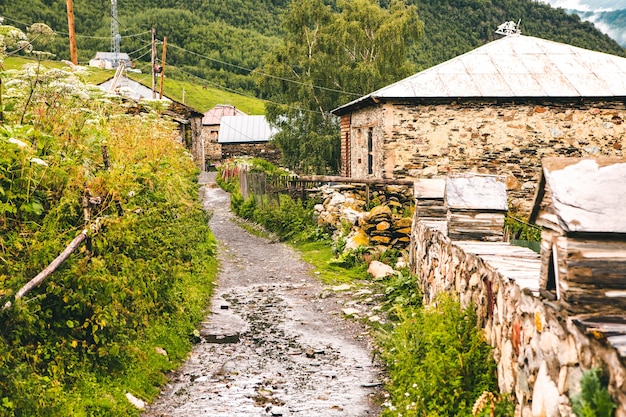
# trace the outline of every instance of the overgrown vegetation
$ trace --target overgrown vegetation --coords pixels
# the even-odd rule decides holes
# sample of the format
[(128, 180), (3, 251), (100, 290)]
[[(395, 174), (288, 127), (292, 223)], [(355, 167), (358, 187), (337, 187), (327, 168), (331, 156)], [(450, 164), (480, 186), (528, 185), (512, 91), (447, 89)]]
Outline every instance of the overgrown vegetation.
[(573, 412), (578, 417), (611, 417), (615, 409), (617, 408), (608, 391), (606, 378), (601, 368), (594, 368), (584, 372), (581, 381), (581, 392), (571, 398)]
[[(125, 399), (126, 392), (146, 400), (158, 394), (165, 372), (174, 368), (185, 357), (191, 345), (190, 336), (203, 315), (215, 272), (215, 243), (208, 227), (208, 218), (197, 200), (196, 170), (184, 148), (175, 141), (176, 124), (161, 117), (159, 108), (131, 116), (127, 106), (81, 83), (76, 73), (64, 68), (48, 68), (44, 65), (30, 64), (23, 69), (2, 71), (4, 123), (0, 127), (0, 307), (12, 300), (12, 306), (0, 311), (0, 416), (47, 416), (138, 415), (138, 410)], [(15, 292), (50, 263), (83, 228), (89, 229), (87, 242), (44, 282), (21, 299), (14, 300)]]

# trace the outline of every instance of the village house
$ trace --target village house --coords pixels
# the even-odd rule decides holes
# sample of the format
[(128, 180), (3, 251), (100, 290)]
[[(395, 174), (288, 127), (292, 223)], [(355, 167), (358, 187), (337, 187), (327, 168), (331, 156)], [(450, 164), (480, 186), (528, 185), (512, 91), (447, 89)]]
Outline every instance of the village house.
[(222, 150), (222, 159), (225, 159), (244, 156), (253, 157), (259, 157), (274, 163), (278, 163), (281, 158), (280, 150), (271, 142), (272, 137), (276, 132), (262, 115), (256, 116), (225, 116), (221, 117), (220, 127), (218, 135), (218, 142)]
[(202, 121), (202, 127), (201, 140), (203, 144), (204, 152), (204, 156), (207, 167), (213, 166), (222, 159), (222, 148), (218, 141), (218, 137), (220, 126), (222, 116), (246, 116), (246, 114), (232, 105), (219, 104), (205, 112)]
[(626, 58), (523, 35), (509, 35), (376, 91), (333, 110), (334, 114), (341, 117), (341, 142), (342, 176), (357, 178), (441, 178), (450, 173), (471, 171), (484, 174), (505, 175), (511, 210), (529, 213), (541, 169), (540, 159), (549, 156), (622, 156), (626, 129)]

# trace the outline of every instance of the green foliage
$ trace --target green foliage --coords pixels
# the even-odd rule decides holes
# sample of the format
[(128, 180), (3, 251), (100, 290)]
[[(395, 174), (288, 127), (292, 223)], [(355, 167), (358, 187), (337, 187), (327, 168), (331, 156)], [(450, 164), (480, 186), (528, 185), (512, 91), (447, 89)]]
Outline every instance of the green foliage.
[[(185, 357), (190, 345), (189, 336), (203, 315), (215, 272), (215, 242), (209, 230), (207, 214), (200, 208), (195, 181), (197, 170), (182, 147), (175, 140), (175, 125), (153, 112), (135, 116), (78, 81), (73, 73), (62, 69), (41, 67), (39, 71), (5, 71), (5, 123), (0, 129), (0, 306), (11, 300), (14, 306), (0, 312), (0, 416), (33, 416), (138, 415), (138, 411), (123, 397), (129, 391), (146, 400), (157, 395), (165, 374)], [(88, 242), (77, 251), (40, 286), (29, 293), (25, 299), (13, 300), (16, 291), (51, 262), (83, 227), (89, 227)], [(87, 191), (95, 199), (90, 203), (91, 223), (83, 217), (82, 197)], [(111, 168), (104, 169), (102, 149), (107, 145)], [(155, 346), (167, 350), (170, 361), (155, 352)]]
[(504, 227), (508, 230), (512, 239), (520, 240), (524, 240), (534, 242), (541, 242), (541, 229), (538, 227), (519, 220), (519, 219), (514, 216), (508, 215), (505, 219), (505, 223)]
[[(394, 0), (390, 8), (382, 8), (373, 0), (338, 1), (335, 9), (320, 0), (304, 0), (290, 3), (282, 21), (286, 32), (282, 44), (267, 55), (260, 81), (262, 88), (273, 102), (266, 105), (268, 121), (280, 129), (274, 139), (281, 149), (285, 164), (290, 168), (303, 172), (328, 173), (338, 172), (340, 156), (339, 123), (329, 112), (343, 103), (410, 74), (413, 68), (406, 60), (408, 49), (420, 34), (421, 24), (418, 20), (415, 6), (407, 8), (401, 0)], [(298, 83), (286, 83), (284, 79), (294, 79)]]
[(608, 391), (606, 381), (601, 368), (594, 368), (584, 372), (581, 381), (581, 392), (571, 398), (573, 411), (576, 416), (581, 417), (611, 417), (616, 407)]
[(415, 307), (397, 307), (394, 314), (399, 320), (395, 327), (381, 336), (382, 351), (381, 356), (387, 365), (392, 382), (387, 388), (391, 397), (383, 416), (411, 415), (416, 416), (471, 416), (473, 404), (483, 392), (497, 390), (496, 367), (491, 354), (491, 347), (485, 342), (477, 325), (476, 315), (472, 306), (463, 309), (457, 301), (448, 296), (439, 298), (436, 304), (427, 308)]

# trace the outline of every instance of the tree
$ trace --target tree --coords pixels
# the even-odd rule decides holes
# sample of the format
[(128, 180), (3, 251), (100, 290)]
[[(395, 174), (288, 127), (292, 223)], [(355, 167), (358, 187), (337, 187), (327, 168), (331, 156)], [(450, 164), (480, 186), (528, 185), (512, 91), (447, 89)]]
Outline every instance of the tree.
[(406, 59), (409, 48), (420, 36), (422, 29), (415, 6), (406, 6), (402, 0), (392, 0), (388, 8), (381, 8), (375, 0), (339, 0), (335, 11), (321, 0), (305, 0), (291, 2), (283, 20), (285, 35), (283, 43), (267, 55), (262, 71), (258, 73), (261, 85), (270, 101), (266, 108), (268, 121), (281, 130), (274, 138), (283, 153), (284, 161), (289, 167), (303, 172), (334, 173), (338, 171), (340, 154), (339, 125), (337, 118), (328, 112), (338, 106), (410, 74), (413, 69)]

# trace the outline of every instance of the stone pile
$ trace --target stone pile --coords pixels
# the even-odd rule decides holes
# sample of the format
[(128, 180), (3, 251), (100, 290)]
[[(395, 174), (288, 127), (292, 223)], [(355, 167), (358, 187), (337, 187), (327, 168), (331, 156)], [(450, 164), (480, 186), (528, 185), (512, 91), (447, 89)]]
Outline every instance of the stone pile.
[(326, 185), (317, 190), (316, 200), (321, 202), (315, 206), (318, 225), (331, 230), (335, 239), (346, 239), (346, 249), (354, 249), (360, 246), (382, 246), (387, 248), (404, 249), (409, 246), (412, 220), (411, 216), (414, 209), (414, 201), (412, 191), (409, 187), (391, 186), (339, 185)]

